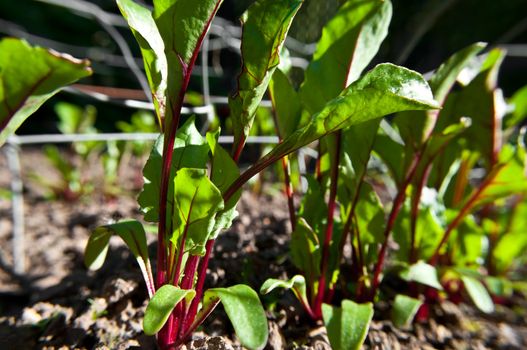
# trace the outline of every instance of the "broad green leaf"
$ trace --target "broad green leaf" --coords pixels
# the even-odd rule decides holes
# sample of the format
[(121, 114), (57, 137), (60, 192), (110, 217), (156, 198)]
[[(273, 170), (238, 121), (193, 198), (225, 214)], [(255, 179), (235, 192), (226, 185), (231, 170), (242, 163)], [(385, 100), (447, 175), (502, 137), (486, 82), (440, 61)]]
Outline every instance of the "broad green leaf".
[[(196, 128), (194, 124), (194, 119), (190, 118), (187, 122), (178, 129), (174, 143), (174, 150), (171, 169), (170, 178), (173, 179), (177, 170), (184, 167), (189, 168), (200, 168), (205, 169), (207, 166), (209, 147), (207, 143)], [(155, 143), (143, 170), (144, 182), (143, 190), (138, 197), (138, 202), (144, 214), (144, 220), (151, 222), (157, 222), (159, 219), (159, 197), (161, 182), (161, 175), (163, 148), (163, 137), (160, 137)], [(169, 185), (167, 198), (174, 198), (174, 191), (173, 182), (169, 180)], [(167, 213), (173, 213), (173, 202), (168, 200), (167, 207)], [(172, 215), (167, 215), (167, 220), (170, 220)]]
[[(463, 221), (454, 231), (450, 240), (452, 249), (450, 250), (452, 257), (455, 266), (479, 266), (484, 257), (487, 244), (487, 238), (481, 227), (477, 222), (473, 215), (468, 215)], [(428, 258), (432, 257), (430, 253), (427, 257)]]
[(399, 274), (401, 278), (409, 282), (417, 282), (434, 288), (439, 290), (443, 289), (438, 279), (437, 272), (435, 267), (420, 260), (419, 262), (404, 268)]
[[(223, 209), (223, 199), (219, 190), (211, 181), (208, 177), (205, 169), (183, 168), (176, 172), (174, 180), (174, 195), (173, 232), (170, 238), (175, 245), (181, 249), (188, 251), (193, 255), (205, 255), (205, 245), (215, 226), (215, 219), (216, 213)], [(181, 246), (183, 238), (185, 241), (185, 247)]]
[(437, 104), (433, 99), (429, 87), (421, 75), (413, 71), (390, 64), (380, 64), (347, 88), (336, 98), (327, 103), (325, 107), (318, 113), (314, 115), (309, 123), (286, 138), (270, 152), (253, 165), (247, 172), (255, 173), (286, 155), (324, 136), (339, 130), (403, 110), (423, 110), (437, 108)]
[(343, 300), (340, 308), (325, 304), (322, 305), (322, 310), (324, 322), (330, 343), (333, 350), (359, 350), (365, 340), (374, 312), (372, 303), (358, 304), (349, 300)]
[[(483, 43), (475, 43), (457, 52), (447, 59), (437, 70), (429, 81), (435, 99), (443, 105), (448, 94), (455, 83), (457, 78), (461, 72), (486, 45)], [(437, 111), (429, 111), (427, 112), (419, 111), (417, 111), (399, 113), (394, 120), (407, 146), (407, 157), (413, 157), (414, 152), (420, 148), (424, 142), (426, 142), (435, 126), (439, 112)]]
[(385, 217), (384, 210), (378, 197), (369, 184), (365, 182), (360, 187), (354, 215), (353, 234), (352, 238), (355, 239), (355, 235), (360, 238), (362, 245), (361, 249), (366, 253), (367, 246), (375, 247), (377, 244), (382, 243), (384, 239)]
[(188, 303), (195, 297), (195, 290), (184, 290), (169, 284), (166, 284), (157, 290), (155, 294), (149, 302), (145, 311), (143, 323), (143, 328), (146, 335), (154, 335), (161, 330), (161, 329), (167, 321), (170, 315), (178, 303), (182, 302), (184, 300)]
[(423, 303), (421, 300), (413, 298), (407, 296), (402, 294), (398, 294), (395, 298), (391, 311), (391, 319), (393, 323), (396, 327), (404, 327), (409, 325), (413, 320), (417, 312)]
[(93, 270), (99, 269), (103, 264), (108, 248), (109, 240), (112, 235), (117, 235), (122, 238), (138, 261), (142, 260), (145, 264), (149, 261), (147, 244), (145, 232), (141, 223), (134, 220), (129, 220), (98, 227), (91, 234), (86, 247), (84, 261), (86, 266)]
[(260, 294), (267, 294), (274, 290), (278, 288), (285, 289), (292, 289), (297, 298), (302, 301), (306, 304), (308, 304), (306, 289), (306, 282), (304, 276), (300, 275), (294, 275), (290, 280), (286, 281), (271, 278), (266, 280), (263, 284), (260, 289)]
[(524, 120), (527, 116), (527, 85), (526, 85), (514, 93), (514, 95), (510, 98), (509, 103), (513, 106), (514, 110), (511, 116), (505, 119), (505, 127), (510, 128), (517, 125)]
[(478, 280), (476, 278), (464, 275), (461, 278), (467, 292), (477, 308), (486, 313), (490, 313), (494, 311), (494, 304), (487, 290), (482, 283)]
[(5, 38), (0, 41), (0, 146), (6, 141), (7, 137), (14, 133), (22, 123), (46, 101), (66, 86), (82, 78), (90, 75), (92, 71), (87, 60), (78, 60), (68, 55), (59, 53), (39, 47), (32, 47), (25, 41), (13, 38)]
[(374, 154), (378, 156), (388, 168), (391, 177), (395, 182), (398, 189), (404, 180), (404, 166), (405, 161), (404, 157), (405, 153), (405, 145), (399, 143), (387, 135), (379, 132), (376, 136), (373, 148)]
[(322, 109), (327, 102), (339, 95), (340, 91), (359, 78), (377, 52), (387, 34), (392, 12), (391, 2), (387, 0), (353, 0), (345, 2), (334, 17), (324, 28), (312, 61), (306, 71), (305, 80), (301, 88), (302, 99), (310, 113), (314, 113)]
[[(170, 111), (177, 110), (182, 106), (184, 90), (186, 90), (192, 68), (198, 55), (201, 44), (220, 5), (223, 0), (154, 0), (154, 9), (152, 15), (164, 45), (164, 53), (166, 58), (167, 68), (166, 97), (165, 134), (168, 135), (174, 127)], [(156, 44), (158, 39), (156, 34)]]
[[(210, 179), (223, 195), (228, 188), (228, 187), (240, 174), (238, 167), (227, 151), (226, 152), (218, 142), (219, 130), (214, 133), (207, 133), (206, 137), (212, 154), (212, 157), (210, 173)], [(210, 239), (216, 238), (221, 231), (230, 227), (235, 217), (237, 216), (236, 205), (241, 195), (241, 189), (236, 194), (231, 197), (227, 203), (224, 203), (224, 208), (217, 213), (215, 219), (215, 225), (210, 237)]]
[(219, 298), (233, 326), (240, 343), (245, 347), (252, 349), (263, 349), (267, 343), (268, 333), (267, 319), (263, 308), (256, 292), (246, 285), (237, 285), (226, 288), (215, 288), (205, 291), (204, 296), (204, 304), (203, 309), (207, 308), (207, 301)]
[(514, 282), (507, 278), (502, 277), (484, 276), (484, 282), (488, 289), (492, 296), (493, 295), (505, 297), (512, 297), (514, 290)]
[(237, 80), (238, 84), (236, 93), (228, 99), (234, 131), (234, 145), (243, 145), (250, 131), (257, 108), (267, 88), (273, 74), (280, 61), (280, 52), (293, 19), (304, 0), (258, 0), (251, 5), (242, 18), (242, 41), (241, 45), (242, 63), (242, 70)]
[[(492, 261), (495, 267), (497, 273), (504, 274), (512, 267), (514, 262), (520, 258), (525, 256), (525, 252), (527, 251), (527, 235), (525, 232), (525, 228), (527, 224), (525, 221), (526, 216), (521, 219), (523, 226), (520, 230), (509, 231), (504, 233), (492, 251)], [(527, 211), (524, 204), (521, 212), (525, 215), (527, 215)]]
[(477, 199), (474, 203), (474, 207), (480, 206), (493, 201), (513, 195), (527, 194), (527, 177), (525, 173), (525, 161), (524, 156), (521, 151), (514, 150), (511, 145), (505, 145), (499, 155), (498, 163), (492, 168), (487, 176), (488, 181), (484, 183), (484, 189), (478, 195)]
[(164, 44), (150, 10), (132, 0), (116, 0), (118, 6), (123, 16), (127, 22), (140, 47), (146, 74), (152, 94), (156, 112), (160, 121), (164, 118), (167, 113), (166, 108), (166, 94), (168, 70)]
[(460, 73), (476, 55), (482, 51), (486, 47), (486, 43), (478, 42), (467, 47), (457, 52), (448, 58), (436, 71), (430, 80), (430, 86), (434, 94), (434, 98), (438, 101), (443, 101), (455, 82)]
[(276, 116), (276, 120), (279, 138), (283, 139), (293, 133), (299, 126), (301, 118), (301, 105), (299, 96), (291, 84), (288, 78), (280, 69), (276, 69), (269, 84), (269, 92), (271, 100), (273, 104), (274, 112)]
[(291, 233), (290, 252), (292, 261), (295, 266), (302, 271), (308, 282), (308, 283), (312, 283), (318, 279), (320, 275), (321, 247), (318, 236), (307, 222), (301, 217), (299, 217), (295, 230)]
[(126, 244), (136, 259), (148, 288), (149, 294), (153, 293), (154, 289), (154, 282), (151, 269), (148, 251), (146, 236), (143, 226), (140, 222), (133, 220), (129, 220), (98, 227), (92, 233), (89, 238), (85, 249), (84, 262), (87, 267), (92, 270), (96, 270), (100, 268), (104, 262), (108, 251), (110, 237), (117, 234)]

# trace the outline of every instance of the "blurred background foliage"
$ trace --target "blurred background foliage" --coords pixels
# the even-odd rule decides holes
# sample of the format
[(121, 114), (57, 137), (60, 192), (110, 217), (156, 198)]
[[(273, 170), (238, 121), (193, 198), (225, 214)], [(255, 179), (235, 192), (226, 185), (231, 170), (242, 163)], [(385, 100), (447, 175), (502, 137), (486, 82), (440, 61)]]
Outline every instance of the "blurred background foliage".
[[(502, 67), (499, 84), (504, 90), (504, 94), (507, 98), (527, 83), (527, 0), (393, 0), (394, 12), (389, 34), (374, 62), (393, 62), (424, 73), (438, 66), (443, 60), (454, 52), (476, 41), (489, 42), (488, 50), (496, 46), (504, 45), (509, 53)], [(111, 31), (117, 31), (124, 39), (135, 58), (134, 62), (142, 69), (142, 63), (137, 45), (119, 13), (114, 0), (19, 0), (14, 1), (0, 1), (0, 36), (12, 36), (24, 38), (32, 44), (51, 48), (81, 58), (90, 58), (95, 74), (81, 82), (82, 88), (107, 93), (118, 99), (146, 100), (140, 84), (130, 69)], [(82, 105), (94, 105), (98, 112), (96, 126), (99, 131), (117, 131), (117, 121), (129, 122), (135, 110), (115, 104), (100, 102), (79, 94), (61, 93), (48, 103), (20, 129), (18, 133), (35, 133), (58, 132), (59, 118), (53, 106), (61, 101)], [(307, 46), (302, 50), (294, 55), (309, 59), (309, 50), (320, 35), (321, 27), (345, 0), (306, 0), (291, 29), (291, 36)], [(209, 53), (211, 95), (225, 96), (233, 90), (240, 59), (233, 45)], [(238, 19), (243, 12), (254, 0), (225, 0), (218, 15), (232, 25), (239, 25)], [(202, 92), (202, 84), (200, 75), (193, 75), (190, 90)], [(221, 119), (229, 115), (226, 106), (220, 106), (216, 110)], [(300, 69), (296, 75), (299, 83), (302, 76)], [(144, 4), (151, 5), (151, 1), (135, 0)], [(109, 87), (120, 90), (105, 90)]]

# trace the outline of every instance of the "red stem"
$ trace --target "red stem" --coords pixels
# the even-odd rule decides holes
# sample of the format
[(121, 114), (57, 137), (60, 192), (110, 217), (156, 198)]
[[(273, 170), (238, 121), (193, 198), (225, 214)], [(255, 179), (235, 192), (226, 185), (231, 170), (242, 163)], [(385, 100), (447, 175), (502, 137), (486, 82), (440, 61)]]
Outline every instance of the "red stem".
[(282, 166), (284, 174), (284, 189), (287, 199), (289, 213), (291, 228), (294, 232), (296, 228), (296, 214), (294, 201), (293, 190), (291, 182), (290, 171), (290, 164), (287, 156), (282, 158)]
[(319, 281), (318, 289), (314, 304), (314, 312), (318, 319), (322, 316), (321, 308), (322, 304), (325, 299), (324, 297), (326, 285), (327, 271), (329, 262), (330, 248), (332, 238), (334, 222), (334, 214), (336, 207), (336, 199), (338, 180), (338, 173), (339, 175), (338, 167), (340, 158), (341, 144), (341, 132), (339, 131), (335, 133), (335, 141), (336, 147), (335, 154), (335, 158), (332, 164), (331, 171), (331, 181), (329, 198), (328, 203), (328, 208), (327, 223), (323, 248)]
[(388, 218), (384, 233), (384, 241), (377, 255), (378, 259), (374, 269), (374, 273), (371, 292), (370, 295), (370, 299), (373, 300), (380, 282), (380, 274), (382, 270), (388, 246), (389, 238), (397, 217), (403, 205), (406, 198), (406, 190), (413, 178), (417, 169), (417, 167), (422, 155), (421, 153), (416, 153), (408, 170), (407, 175), (398, 192), (394, 200), (394, 202)]
[(188, 332), (190, 325), (192, 325), (196, 316), (199, 304), (201, 300), (203, 294), (203, 290), (206, 274), (207, 269), (215, 239), (212, 239), (206, 242), (206, 252), (200, 263), (197, 283), (195, 288), (196, 294), (194, 298), (191, 303), (187, 316), (185, 320), (182, 328), (184, 333)]
[(502, 166), (495, 171), (490, 173), (486, 179), (481, 184), (476, 191), (474, 191), (463, 207), (458, 213), (454, 219), (447, 227), (440, 242), (436, 248), (432, 256), (429, 261), (431, 265), (436, 265), (438, 261), (440, 251), (443, 246), (448, 240), (450, 236), (453, 231), (462, 221), (465, 217), (473, 208), (480, 196), (483, 192), (492, 182), (502, 168)]

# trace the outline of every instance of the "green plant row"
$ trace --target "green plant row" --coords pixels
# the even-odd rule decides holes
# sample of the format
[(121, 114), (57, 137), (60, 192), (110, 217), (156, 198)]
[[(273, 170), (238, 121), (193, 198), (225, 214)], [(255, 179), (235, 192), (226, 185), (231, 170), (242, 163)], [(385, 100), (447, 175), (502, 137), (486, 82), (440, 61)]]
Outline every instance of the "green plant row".
[[(401, 288), (391, 300), (393, 322), (399, 326), (407, 324), (415, 317), (426, 319), (430, 305), (446, 298), (459, 302), (467, 296), (484, 312), (492, 312), (495, 300), (500, 302), (524, 287), (515, 274), (515, 267), (524, 260), (527, 238), (524, 232), (526, 182), (524, 133), (515, 126), (525, 117), (525, 91), (521, 91), (512, 98), (517, 108), (510, 114), (497, 83), (497, 74), (505, 53), (497, 48), (482, 55), (485, 45), (478, 42), (450, 56), (427, 82), (419, 73), (386, 62), (366, 71), (388, 33), (392, 10), (390, 0), (347, 0), (325, 27), (299, 89), (290, 82), (287, 59), (282, 53), (288, 30), (303, 0), (258, 0), (243, 14), (242, 65), (235, 92), (228, 98), (235, 141), (230, 153), (218, 144), (219, 128), (202, 136), (195, 127), (193, 118), (181, 120), (181, 108), (200, 46), (222, 0), (153, 0), (153, 11), (131, 0), (116, 0), (140, 47), (162, 135), (155, 143), (143, 171), (145, 183), (138, 200), (146, 221), (157, 223), (157, 251), (155, 272), (149, 257), (144, 226), (139, 221), (127, 220), (95, 229), (87, 244), (85, 264), (94, 270), (103, 264), (111, 236), (118, 235), (129, 246), (142, 271), (150, 298), (144, 319), (144, 333), (156, 336), (160, 349), (179, 348), (221, 302), (242, 345), (251, 349), (262, 349), (268, 341), (267, 320), (257, 292), (247, 285), (204, 289), (207, 267), (217, 236), (232, 224), (243, 185), (271, 165), (281, 160), (292, 229), (289, 256), (300, 273), (287, 281), (268, 279), (259, 290), (264, 295), (276, 289), (291, 289), (313, 321), (323, 320), (333, 349), (358, 349), (363, 344), (374, 312), (373, 303), (385, 296), (382, 281), (396, 278)], [(238, 164), (261, 100), (268, 91), (272, 101), (275, 130), (281, 141), (242, 173)], [(298, 172), (290, 163), (296, 149), (315, 146), (318, 156), (312, 172), (307, 175), (309, 187), (297, 204), (294, 185)], [(0, 114), (7, 125), (21, 121), (16, 108)], [(24, 105), (24, 94), (7, 102), (4, 106)], [(390, 123), (381, 122), (383, 117), (391, 115)]]

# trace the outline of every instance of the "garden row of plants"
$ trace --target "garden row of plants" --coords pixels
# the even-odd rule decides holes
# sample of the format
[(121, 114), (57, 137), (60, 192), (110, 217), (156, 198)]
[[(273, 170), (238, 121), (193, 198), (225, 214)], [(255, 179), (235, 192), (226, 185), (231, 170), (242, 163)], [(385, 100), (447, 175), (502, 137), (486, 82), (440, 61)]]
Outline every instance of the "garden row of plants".
[[(524, 130), (519, 126), (527, 113), (527, 89), (521, 90), (507, 102), (497, 84), (497, 75), (506, 52), (498, 48), (487, 51), (484, 43), (476, 43), (453, 54), (426, 81), (419, 73), (386, 62), (366, 71), (387, 35), (392, 12), (390, 0), (347, 0), (325, 26), (301, 85), (292, 84), (284, 41), (303, 0), (258, 0), (243, 14), (242, 65), (235, 92), (229, 98), (234, 144), (229, 152), (218, 144), (219, 128), (200, 135), (193, 118), (181, 119), (181, 109), (200, 46), (222, 0), (154, 0), (153, 10), (130, 0), (116, 0), (140, 47), (161, 131), (144, 168), (144, 187), (137, 200), (147, 222), (158, 223), (155, 272), (149, 257), (145, 231), (140, 221), (128, 220), (96, 228), (89, 240), (84, 260), (92, 270), (102, 266), (112, 235), (120, 236), (130, 248), (141, 269), (150, 299), (144, 318), (144, 333), (156, 336), (160, 349), (179, 348), (221, 302), (242, 345), (252, 349), (263, 349), (268, 339), (267, 320), (255, 286), (263, 295), (278, 289), (291, 289), (303, 309), (314, 321), (323, 320), (333, 349), (358, 349), (364, 343), (377, 299), (389, 300), (394, 324), (401, 327), (415, 319), (426, 320), (430, 306), (445, 299), (471, 302), (484, 312), (493, 312), (495, 302), (506, 303), (513, 293), (525, 293), (526, 287), (518, 268), (525, 262), (527, 215)], [(270, 278), (261, 286), (237, 285), (225, 288), (204, 289), (206, 271), (216, 238), (232, 224), (244, 184), (277, 161), (281, 166), (291, 225), (290, 258), (300, 273), (285, 281)], [(2, 140), (59, 88), (89, 74), (88, 63), (55, 54), (15, 39), (5, 39), (0, 43)], [(267, 92), (272, 100), (274, 129), (281, 142), (242, 172), (239, 163), (260, 102)], [(304, 194), (298, 187), (300, 174), (295, 165), (295, 151), (303, 147), (315, 147), (318, 157), (307, 178), (309, 186)], [(384, 292), (382, 280), (397, 280), (400, 287), (395, 296)]]

